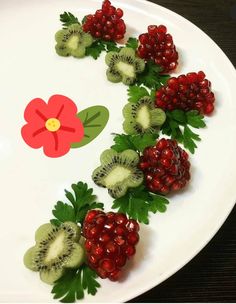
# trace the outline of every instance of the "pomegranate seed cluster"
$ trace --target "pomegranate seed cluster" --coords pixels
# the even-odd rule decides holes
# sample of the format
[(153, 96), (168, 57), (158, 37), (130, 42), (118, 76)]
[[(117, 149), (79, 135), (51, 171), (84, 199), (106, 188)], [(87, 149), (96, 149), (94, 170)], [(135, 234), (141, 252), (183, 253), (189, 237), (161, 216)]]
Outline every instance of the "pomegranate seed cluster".
[(124, 38), (124, 35), (126, 31), (126, 26), (122, 18), (124, 12), (119, 8), (116, 9), (114, 6), (111, 6), (111, 1), (105, 0), (102, 5), (102, 9), (97, 10), (95, 14), (91, 14), (86, 16), (86, 20), (83, 26), (83, 30), (90, 33), (93, 37), (97, 38), (101, 38), (105, 40), (112, 41), (118, 41)]
[(146, 148), (140, 160), (139, 167), (144, 173), (146, 185), (148, 189), (152, 192), (157, 193), (166, 194), (170, 192), (179, 190), (185, 186), (190, 179), (190, 163), (188, 160), (188, 154), (181, 148), (177, 144), (175, 140), (166, 139), (162, 138), (164, 139), (159, 140), (155, 146)]
[(175, 69), (178, 63), (178, 53), (174, 44), (172, 36), (167, 32), (167, 28), (163, 25), (155, 26), (157, 25), (149, 25), (148, 28), (148, 33), (140, 34), (139, 39), (138, 56), (146, 60), (153, 60), (156, 64), (160, 65), (165, 73), (172, 71)]
[(177, 77), (173, 77), (168, 80), (167, 85), (159, 89), (156, 93), (156, 107), (171, 111), (176, 109), (180, 109), (184, 111), (194, 110), (198, 110), (202, 115), (206, 114), (208, 115), (212, 113), (214, 109), (214, 103), (215, 99), (214, 94), (211, 90), (211, 82), (205, 78), (205, 73), (201, 71), (197, 73), (193, 72), (185, 75), (181, 75)]
[(83, 225), (83, 235), (86, 239), (85, 244), (85, 249), (87, 253), (87, 262), (90, 267), (95, 270), (98, 275), (103, 279), (108, 278), (112, 281), (118, 281), (121, 275), (121, 268), (126, 264), (127, 260), (135, 254), (135, 246), (139, 240), (139, 234), (138, 236), (139, 227), (138, 223), (133, 219), (128, 220), (125, 214), (109, 212), (105, 213), (99, 210), (92, 210), (88, 212)]

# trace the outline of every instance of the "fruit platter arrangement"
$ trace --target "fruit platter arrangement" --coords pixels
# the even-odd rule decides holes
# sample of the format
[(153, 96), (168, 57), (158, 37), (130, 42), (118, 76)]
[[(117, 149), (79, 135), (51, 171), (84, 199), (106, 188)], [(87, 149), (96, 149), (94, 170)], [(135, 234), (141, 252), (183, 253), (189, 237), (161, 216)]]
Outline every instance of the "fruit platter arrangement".
[[(60, 56), (67, 57), (72, 56), (81, 60), (86, 56), (96, 60), (105, 51), (104, 68), (108, 82), (112, 82), (114, 86), (120, 82), (127, 87), (127, 102), (123, 108), (123, 133), (119, 134), (112, 130), (114, 143), (104, 151), (100, 151), (100, 161), (91, 173), (91, 182), (107, 191), (113, 200), (112, 210), (107, 210), (106, 203), (101, 203), (87, 183), (80, 181), (72, 184), (71, 190), (65, 190), (66, 201), (58, 201), (52, 211), (53, 219), (39, 227), (35, 233), (35, 241), (31, 248), (27, 250), (24, 256), (24, 263), (27, 268), (38, 273), (42, 281), (52, 285), (52, 293), (54, 298), (66, 303), (82, 299), (87, 293), (95, 296), (101, 286), (99, 278), (114, 281), (120, 281), (126, 271), (126, 266), (136, 253), (136, 247), (140, 238), (139, 232), (143, 225), (148, 225), (150, 214), (167, 211), (170, 198), (173, 193), (181, 195), (182, 191), (188, 191), (186, 187), (191, 181), (191, 168), (189, 153), (194, 154), (197, 148), (197, 143), (201, 140), (197, 130), (206, 126), (204, 117), (214, 112), (215, 96), (210, 83), (203, 71), (190, 71), (186, 74), (181, 74), (175, 77), (171, 76), (178, 66), (180, 54), (174, 42), (174, 38), (164, 24), (151, 24), (137, 37), (126, 37), (126, 26), (123, 9), (114, 7), (109, 0), (103, 0), (101, 9), (86, 15), (81, 21), (70, 12), (64, 12), (59, 16), (63, 27), (55, 33), (55, 52)], [(62, 157), (72, 149), (79, 148), (89, 143), (103, 131), (109, 119), (109, 110), (102, 106), (97, 106), (78, 112), (73, 100), (61, 95), (54, 95), (46, 102), (38, 98), (31, 101), (26, 107), (24, 116), (26, 123), (21, 130), (22, 138), (29, 147), (36, 149), (43, 147), (43, 153), (48, 157), (55, 158)], [(95, 126), (100, 128), (95, 132), (88, 131)]]

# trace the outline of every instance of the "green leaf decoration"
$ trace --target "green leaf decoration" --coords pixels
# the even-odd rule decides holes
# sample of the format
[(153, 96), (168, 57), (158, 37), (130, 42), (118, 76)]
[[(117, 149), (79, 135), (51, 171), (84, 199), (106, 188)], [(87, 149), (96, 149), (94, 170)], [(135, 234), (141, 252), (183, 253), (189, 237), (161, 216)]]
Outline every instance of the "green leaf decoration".
[(97, 290), (100, 286), (96, 279), (97, 277), (96, 273), (86, 265), (84, 263), (79, 269), (75, 269), (67, 270), (65, 274), (61, 278), (55, 282), (51, 293), (54, 294), (54, 299), (60, 299), (60, 302), (65, 303), (73, 303), (84, 298), (85, 292), (92, 295), (96, 294)]
[(96, 138), (103, 130), (107, 124), (107, 123), (109, 119), (109, 112), (107, 108), (103, 106), (92, 106), (82, 111), (77, 114), (78, 118), (82, 121), (84, 128), (84, 133), (85, 131), (84, 137), (81, 141), (77, 143), (73, 143), (70, 148), (78, 148), (86, 145)]
[(136, 51), (138, 47), (138, 39), (133, 37), (130, 37), (127, 42), (126, 44), (126, 48), (127, 47), (134, 49)]
[(126, 195), (113, 201), (112, 209), (118, 209), (118, 212), (126, 213), (129, 217), (138, 221), (145, 224), (149, 224), (149, 212), (156, 213), (157, 211), (162, 213), (166, 211), (167, 207), (165, 206), (170, 203), (166, 198), (160, 195), (152, 194), (146, 189), (144, 185), (129, 190)]
[(80, 24), (80, 23), (77, 17), (75, 17), (72, 13), (68, 12), (64, 12), (64, 13), (60, 15), (60, 20), (63, 24), (63, 29), (65, 29), (69, 26), (73, 24)]
[(165, 85), (170, 77), (170, 75), (165, 75), (161, 74), (162, 68), (150, 60), (146, 64), (144, 72), (138, 75), (136, 83), (140, 86), (140, 85), (144, 85), (150, 89), (153, 90), (158, 90), (160, 87)]
[(106, 41), (98, 39), (94, 41), (92, 45), (86, 48), (86, 56), (92, 56), (95, 60), (100, 56), (103, 51), (109, 52), (112, 51), (116, 51), (116, 53), (119, 49), (119, 48), (115, 42), (111, 41)]
[(145, 148), (151, 146), (155, 145), (156, 141), (158, 137), (158, 134), (145, 134), (141, 135), (141, 134), (136, 135), (116, 134), (116, 135), (113, 140), (114, 140), (115, 144), (110, 148), (114, 149), (117, 152), (123, 152), (124, 150), (131, 149), (142, 153)]
[(50, 221), (53, 225), (60, 226), (62, 222), (71, 221), (77, 223), (83, 224), (84, 219), (86, 215), (89, 210), (97, 208), (99, 209), (103, 209), (103, 204), (95, 201), (97, 197), (93, 193), (93, 188), (88, 188), (88, 184), (81, 182), (76, 183), (78, 184), (71, 184), (72, 192), (65, 190), (65, 195), (69, 202), (70, 203), (64, 203), (60, 201), (57, 202), (52, 212), (55, 218)]
[(148, 91), (145, 87), (141, 86), (133, 85), (128, 88), (128, 94), (129, 98), (128, 101), (133, 103), (137, 103), (142, 97), (149, 96), (149, 92)]
[(201, 140), (198, 134), (193, 132), (190, 127), (197, 128), (195, 129), (203, 128), (206, 126), (203, 115), (199, 114), (199, 112), (195, 110), (185, 112), (182, 110), (175, 110), (171, 111), (166, 111), (166, 117), (167, 117), (165, 122), (161, 128), (162, 133), (172, 137), (172, 139), (176, 139), (178, 142), (183, 144), (185, 148), (189, 150), (193, 155), (197, 146), (196, 142)]

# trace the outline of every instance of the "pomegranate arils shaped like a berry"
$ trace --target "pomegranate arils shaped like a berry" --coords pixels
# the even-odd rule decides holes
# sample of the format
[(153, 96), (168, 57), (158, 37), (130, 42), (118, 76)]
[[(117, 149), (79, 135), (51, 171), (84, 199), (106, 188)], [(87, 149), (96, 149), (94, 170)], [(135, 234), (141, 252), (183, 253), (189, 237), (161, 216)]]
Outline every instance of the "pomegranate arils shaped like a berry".
[(190, 179), (190, 163), (188, 160), (188, 154), (181, 148), (177, 144), (175, 140), (166, 139), (162, 138), (164, 139), (159, 140), (155, 146), (146, 148), (140, 160), (139, 167), (144, 173), (147, 188), (152, 192), (156, 193), (165, 194), (182, 189), (187, 183)]
[(113, 281), (119, 280), (121, 273), (121, 268), (126, 265), (127, 260), (133, 256), (136, 252), (135, 247), (139, 240), (139, 225), (136, 220), (128, 219), (125, 214), (111, 212), (105, 213), (99, 210), (92, 210), (87, 213), (84, 223), (82, 231), (85, 238), (85, 248), (87, 255), (87, 262), (90, 267), (95, 270), (98, 275), (103, 279), (107, 278)]
[(211, 90), (211, 82), (205, 78), (205, 74), (201, 71), (197, 73), (192, 72), (185, 75), (181, 75), (177, 77), (173, 77), (168, 80), (167, 84), (159, 89), (156, 93), (156, 107), (165, 110), (171, 111), (176, 109), (180, 109), (184, 111), (197, 110), (200, 114), (207, 115), (212, 113), (214, 109), (214, 103), (215, 99), (214, 94)]
[(89, 32), (92, 36), (96, 38), (100, 38), (109, 41), (118, 41), (124, 38), (124, 35), (126, 31), (126, 26), (122, 18), (124, 12), (120, 8), (116, 8), (110, 4), (112, 3), (108, 0), (105, 0), (102, 5), (102, 9), (97, 10), (95, 14), (91, 15), (87, 15), (85, 22), (83, 25), (83, 29), (85, 32)]
[(177, 67), (178, 61), (178, 53), (174, 44), (172, 36), (167, 32), (167, 28), (163, 25), (155, 26), (157, 25), (149, 25), (148, 28), (148, 33), (144, 33), (139, 36), (138, 56), (146, 60), (153, 60), (154, 62), (162, 67), (162, 72), (166, 73), (172, 71)]

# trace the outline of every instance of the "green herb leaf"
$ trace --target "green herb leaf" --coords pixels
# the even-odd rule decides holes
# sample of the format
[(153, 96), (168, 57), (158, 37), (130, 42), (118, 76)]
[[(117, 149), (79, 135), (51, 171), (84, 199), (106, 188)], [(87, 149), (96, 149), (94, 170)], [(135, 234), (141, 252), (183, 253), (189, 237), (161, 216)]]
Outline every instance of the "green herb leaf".
[(60, 20), (63, 24), (63, 29), (65, 29), (71, 25), (74, 24), (80, 24), (80, 23), (77, 17), (75, 17), (72, 13), (68, 12), (64, 12), (64, 13), (60, 15)]
[(143, 85), (142, 84), (151, 89), (158, 90), (159, 88), (167, 83), (167, 80), (171, 77), (168, 75), (164, 75), (160, 74), (162, 70), (162, 68), (154, 63), (153, 61), (148, 61), (146, 64), (144, 72), (143, 72), (140, 74), (138, 74), (137, 81), (136, 83), (139, 85)]
[(137, 103), (142, 97), (149, 96), (149, 93), (145, 87), (136, 85), (135, 85), (128, 87), (128, 95), (129, 97), (128, 101), (133, 103)]
[(92, 106), (78, 113), (77, 116), (82, 121), (84, 129), (84, 137), (81, 141), (77, 143), (73, 143), (70, 148), (78, 148), (88, 144), (89, 143), (97, 137), (103, 130), (107, 124), (107, 123), (109, 119), (109, 112), (107, 108), (103, 106)]
[(55, 282), (51, 293), (54, 294), (54, 299), (60, 299), (60, 302), (65, 303), (73, 303), (77, 300), (83, 299), (86, 290), (88, 294), (95, 295), (100, 285), (96, 280), (97, 276), (95, 271), (91, 270), (88, 266), (84, 264), (78, 269), (68, 269), (64, 275), (60, 279)]
[(130, 37), (127, 42), (126, 44), (126, 48), (127, 47), (131, 48), (135, 50), (138, 48), (138, 39), (133, 37)]
[(58, 227), (58, 224), (63, 222), (70, 221), (77, 223), (83, 224), (84, 219), (88, 211), (92, 209), (98, 208), (103, 209), (103, 204), (95, 202), (96, 197), (93, 193), (93, 189), (89, 189), (87, 184), (82, 182), (78, 182), (77, 184), (72, 184), (71, 187), (74, 193), (65, 190), (65, 194), (70, 204), (65, 203), (58, 201), (54, 208), (52, 212), (56, 219), (52, 219), (50, 223), (55, 223)]
[(183, 144), (185, 148), (189, 150), (192, 153), (194, 153), (197, 147), (196, 142), (201, 140), (198, 134), (194, 133), (189, 126), (199, 129), (205, 127), (206, 125), (204, 121), (204, 117), (197, 112), (199, 111), (191, 111), (185, 112), (181, 110), (176, 110), (172, 111), (166, 111), (166, 120), (161, 129), (162, 133), (167, 135), (174, 139)]
[(153, 146), (156, 142), (157, 137), (158, 139), (158, 134), (150, 134), (136, 135), (116, 134), (116, 135), (113, 140), (114, 140), (115, 144), (111, 148), (118, 152), (123, 152), (124, 150), (131, 149), (139, 152), (143, 152), (143, 151), (146, 147)]
[(94, 41), (92, 45), (86, 48), (86, 56), (92, 56), (95, 60), (100, 56), (103, 51), (109, 52), (112, 51), (116, 51), (116, 53), (119, 49), (116, 43), (112, 41), (105, 41), (98, 39)]
[(149, 222), (149, 212), (156, 213), (157, 211), (162, 212), (166, 212), (166, 205), (170, 202), (166, 198), (162, 196), (149, 193), (145, 186), (142, 185), (138, 187), (131, 189), (127, 192), (125, 196), (114, 200), (112, 207), (112, 209), (118, 209), (118, 212), (126, 213), (129, 217), (138, 221), (141, 223), (148, 224)]

